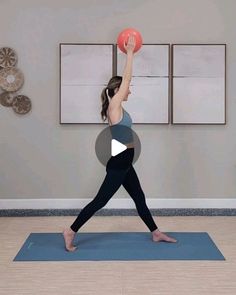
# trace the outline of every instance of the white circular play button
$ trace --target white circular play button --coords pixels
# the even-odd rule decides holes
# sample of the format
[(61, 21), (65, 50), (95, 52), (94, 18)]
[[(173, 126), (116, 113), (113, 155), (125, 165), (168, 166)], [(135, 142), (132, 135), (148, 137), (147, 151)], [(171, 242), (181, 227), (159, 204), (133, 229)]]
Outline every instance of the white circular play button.
[(95, 150), (98, 160), (105, 166), (106, 166), (108, 161), (111, 157), (115, 157), (117, 156), (127, 149), (127, 147), (125, 144), (124, 140), (126, 139), (124, 135), (122, 139), (122, 135), (131, 133), (132, 135), (134, 147), (134, 155), (133, 162), (134, 164), (137, 160), (141, 152), (141, 144), (139, 138), (136, 133), (130, 128), (126, 126), (121, 125), (117, 125), (116, 128), (116, 134), (119, 135), (119, 138), (113, 138), (111, 133), (110, 126), (107, 127), (103, 130), (100, 133), (97, 137), (95, 145)]
[(112, 139), (111, 144), (111, 155), (114, 156), (115, 156), (120, 153), (127, 149), (127, 146), (123, 144), (115, 139)]

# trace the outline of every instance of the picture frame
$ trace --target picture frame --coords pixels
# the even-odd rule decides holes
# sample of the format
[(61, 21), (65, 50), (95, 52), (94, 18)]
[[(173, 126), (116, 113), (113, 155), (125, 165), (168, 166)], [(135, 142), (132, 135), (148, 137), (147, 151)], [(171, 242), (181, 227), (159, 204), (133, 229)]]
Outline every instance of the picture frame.
[(100, 115), (101, 109), (101, 94), (102, 90), (106, 85), (108, 81), (115, 73), (114, 61), (115, 57), (114, 50), (114, 44), (106, 43), (60, 43), (59, 46), (60, 68), (60, 119), (60, 124), (104, 124)]
[(226, 124), (226, 44), (172, 44), (171, 49), (172, 60), (171, 77), (171, 124)]
[[(169, 124), (170, 118), (170, 44), (153, 44), (147, 43), (142, 45), (141, 50), (135, 53), (133, 64), (132, 79), (130, 87), (131, 93), (128, 100), (125, 104), (125, 109), (132, 115), (133, 123), (136, 124)], [(126, 56), (117, 48), (117, 74), (122, 76)]]

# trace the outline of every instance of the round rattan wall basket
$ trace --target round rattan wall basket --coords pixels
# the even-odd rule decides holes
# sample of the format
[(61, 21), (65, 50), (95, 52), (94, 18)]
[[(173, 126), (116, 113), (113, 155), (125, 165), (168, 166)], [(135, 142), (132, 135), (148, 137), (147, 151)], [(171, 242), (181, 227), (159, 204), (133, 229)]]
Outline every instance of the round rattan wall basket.
[(4, 47), (0, 48), (0, 67), (4, 68), (8, 67), (12, 67), (16, 65), (17, 61), (17, 55), (15, 51), (11, 48), (7, 47)]
[(31, 109), (31, 102), (29, 98), (27, 96), (23, 95), (18, 95), (16, 96), (15, 96), (12, 103), (12, 107), (15, 112), (19, 114), (24, 114), (28, 113)]
[(3, 90), (11, 92), (17, 91), (18, 90), (23, 86), (24, 82), (24, 76), (22, 72), (17, 68), (13, 67), (8, 67), (0, 70), (0, 86)]

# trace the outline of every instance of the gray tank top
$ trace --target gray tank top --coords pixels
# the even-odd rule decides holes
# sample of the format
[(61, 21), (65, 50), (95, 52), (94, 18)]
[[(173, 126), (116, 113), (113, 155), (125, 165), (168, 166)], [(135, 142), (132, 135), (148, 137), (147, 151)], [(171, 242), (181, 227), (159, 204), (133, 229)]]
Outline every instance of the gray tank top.
[[(121, 108), (123, 109), (122, 116), (121, 120), (117, 123), (112, 125), (110, 125), (111, 135), (112, 133), (112, 139), (115, 139), (124, 144), (133, 142), (133, 136), (131, 128), (132, 124), (132, 119), (128, 112), (125, 109)], [(121, 125), (124, 126), (129, 127), (127, 128), (119, 128)]]

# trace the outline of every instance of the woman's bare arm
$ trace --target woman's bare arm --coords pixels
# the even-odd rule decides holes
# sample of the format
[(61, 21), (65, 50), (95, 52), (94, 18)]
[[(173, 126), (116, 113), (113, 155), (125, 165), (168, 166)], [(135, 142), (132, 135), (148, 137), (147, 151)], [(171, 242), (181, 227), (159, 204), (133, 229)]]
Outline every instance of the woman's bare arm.
[(124, 47), (126, 50), (127, 54), (125, 67), (123, 72), (122, 81), (118, 91), (117, 92), (113, 97), (112, 100), (114, 107), (116, 106), (116, 107), (120, 106), (122, 101), (123, 101), (126, 96), (128, 91), (129, 91), (129, 88), (132, 77), (132, 70), (133, 62), (134, 50), (136, 43), (134, 35), (130, 35), (128, 41), (127, 45), (125, 44), (124, 43)]

